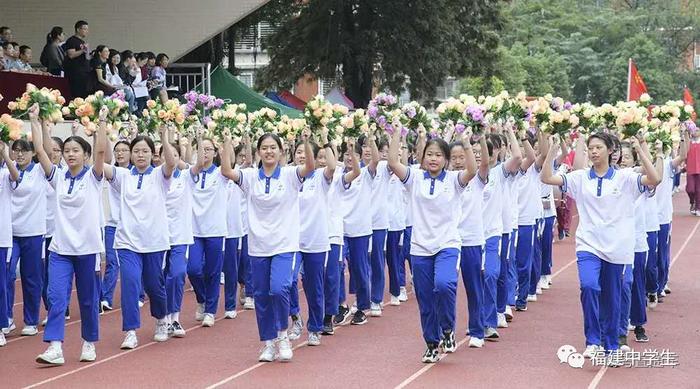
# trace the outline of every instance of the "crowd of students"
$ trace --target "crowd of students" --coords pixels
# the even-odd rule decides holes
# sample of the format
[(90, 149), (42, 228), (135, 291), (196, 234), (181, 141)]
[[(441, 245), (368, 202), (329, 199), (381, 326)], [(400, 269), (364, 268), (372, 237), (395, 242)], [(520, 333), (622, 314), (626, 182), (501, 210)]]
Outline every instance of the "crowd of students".
[[(255, 310), (262, 350), (259, 361), (292, 360), (291, 340), (299, 339), (304, 329), (297, 284), (300, 273), (307, 304), (308, 346), (320, 346), (322, 335), (333, 335), (335, 326), (364, 324), (372, 317), (382, 316), (388, 274), (389, 305), (399, 305), (408, 299), (407, 284), (412, 278), (426, 349), (420, 360), (427, 363), (438, 362), (441, 352), (455, 352), (456, 300), (460, 272), (467, 296), (469, 347), (479, 348), (499, 339), (501, 330), (551, 285), (555, 198), (561, 193), (575, 201), (579, 216), (576, 244), (587, 357), (627, 348), (628, 327), (634, 330), (634, 341), (646, 343), (646, 309), (655, 307), (669, 291), (668, 280), (674, 174), (685, 161), (691, 139), (684, 131), (677, 154), (636, 138), (621, 143), (613, 133), (599, 132), (578, 139), (571, 167), (562, 163), (570, 151), (559, 139), (540, 132), (516, 132), (509, 126), (494, 126), (482, 134), (448, 130), (444, 138), (420, 136), (413, 146), (397, 131), (379, 139), (372, 135), (344, 142), (338, 150), (321, 135), (316, 145), (307, 130), (294, 145), (287, 145), (276, 135), (268, 132), (256, 140), (207, 140), (199, 130), (194, 145), (163, 127), (157, 142), (142, 134), (110, 144), (105, 134), (107, 111), (100, 112), (100, 125), (91, 144), (78, 135), (63, 139), (52, 137), (51, 125), (38, 119), (38, 107), (31, 107), (32, 143), (22, 140), (1, 147), (0, 198), (12, 206), (0, 208), (0, 256), (8, 256), (8, 272), (0, 271), (0, 308), (1, 346), (16, 327), (12, 312), (18, 261), (24, 302), (22, 336), (37, 335), (42, 295), (48, 312), (44, 339), (50, 345), (37, 359), (38, 363), (63, 364), (64, 327), (74, 277), (79, 303), (83, 344), (80, 361), (95, 361), (100, 312), (113, 309), (115, 285), (120, 281), (123, 349), (138, 347), (139, 308), (145, 294), (156, 325), (153, 340), (160, 342), (187, 335), (179, 322), (186, 276), (196, 297), (195, 319), (207, 328), (215, 325), (223, 273), (225, 318), (235, 319), (239, 305)], [(103, 215), (102, 188), (107, 187), (109, 212)], [(105, 253), (105, 270), (101, 270), (101, 253)], [(350, 279), (346, 290), (346, 265)]]

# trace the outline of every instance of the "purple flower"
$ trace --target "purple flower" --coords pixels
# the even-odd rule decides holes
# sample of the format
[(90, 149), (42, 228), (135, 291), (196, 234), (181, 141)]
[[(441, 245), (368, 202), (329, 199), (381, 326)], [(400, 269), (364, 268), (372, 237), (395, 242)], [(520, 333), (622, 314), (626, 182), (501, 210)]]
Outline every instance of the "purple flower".
[(465, 128), (467, 128), (463, 125), (465, 124), (459, 123), (455, 125), (455, 132), (460, 133), (464, 132)]
[(205, 116), (202, 120), (202, 121), (205, 126), (209, 124), (208, 123), (212, 121), (212, 120), (210, 116)]
[(404, 137), (408, 135), (409, 131), (409, 129), (403, 126), (401, 128), (401, 136)]
[(685, 124), (687, 129), (690, 134), (693, 135), (698, 131), (698, 127), (696, 125), (692, 120), (689, 120), (685, 122)]
[(194, 91), (190, 91), (185, 94), (185, 98), (188, 102), (192, 102), (192, 101), (196, 102), (198, 98), (198, 94)]
[(412, 119), (416, 116), (416, 110), (415, 108), (411, 106), (406, 113), (409, 118)]
[(532, 120), (532, 111), (529, 109), (528, 109), (525, 114), (524, 121), (529, 122)]
[(208, 103), (210, 99), (209, 96), (202, 94), (200, 95), (199, 96), (199, 102), (202, 104), (206, 104)]
[(383, 126), (385, 130), (388, 134), (393, 134), (394, 130), (394, 128), (391, 124), (387, 123)]
[(368, 115), (372, 118), (376, 118), (377, 112), (378, 114), (378, 109), (376, 106), (372, 105), (368, 108)]
[(528, 129), (528, 133), (529, 132), (534, 135), (536, 134), (537, 130), (535, 127), (529, 127)]
[(478, 122), (482, 122), (484, 119), (484, 114), (483, 110), (480, 106), (476, 105), (469, 105), (471, 106), (467, 107), (466, 112), (472, 120)]
[(570, 110), (572, 108), (572, 104), (571, 103), (567, 101), (566, 103), (565, 101), (564, 108), (566, 110)]
[(386, 118), (382, 115), (377, 118), (377, 122), (380, 127), (382, 127), (387, 123)]
[(221, 107), (224, 103), (223, 99), (217, 98), (214, 101), (214, 106), (217, 108)]

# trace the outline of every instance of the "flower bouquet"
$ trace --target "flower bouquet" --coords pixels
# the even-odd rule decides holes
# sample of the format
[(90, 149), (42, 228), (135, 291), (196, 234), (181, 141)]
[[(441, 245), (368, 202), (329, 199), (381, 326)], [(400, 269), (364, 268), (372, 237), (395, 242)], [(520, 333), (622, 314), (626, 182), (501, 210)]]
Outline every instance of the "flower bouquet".
[(34, 85), (29, 82), (26, 86), (26, 91), (16, 101), (8, 102), (8, 108), (11, 112), (12, 116), (18, 119), (28, 116), (29, 107), (36, 103), (39, 107), (39, 119), (46, 120), (56, 123), (63, 119), (61, 108), (65, 103), (65, 99), (57, 89), (53, 89), (43, 88), (39, 89)]
[(348, 139), (355, 140), (363, 135), (369, 135), (371, 128), (368, 118), (363, 109), (358, 109), (351, 113), (345, 116), (340, 120), (340, 124), (342, 127), (342, 133), (338, 134), (338, 129), (335, 130), (336, 137), (331, 139), (335, 141), (339, 140), (338, 136), (342, 136), (347, 141)]
[(248, 125), (253, 134), (253, 138), (256, 139), (268, 132), (273, 133), (277, 133), (277, 123), (279, 119), (277, 112), (269, 108), (262, 108), (259, 110), (248, 113)]
[(648, 112), (646, 108), (639, 106), (636, 102), (621, 102), (617, 103), (618, 113), (616, 120), (616, 125), (622, 134), (624, 138), (630, 138), (636, 136), (639, 132), (641, 130), (649, 126), (649, 121), (647, 120)]
[(211, 95), (201, 94), (196, 91), (192, 90), (183, 95), (186, 101), (184, 105), (183, 112), (186, 118), (194, 120), (200, 120), (206, 116), (208, 111), (210, 111), (221, 108), (224, 104), (224, 100)]
[[(397, 98), (392, 95), (381, 93), (369, 102), (367, 113), (371, 124), (375, 124), (377, 129), (388, 133), (392, 133), (397, 122), (396, 119), (401, 119), (402, 113), (401, 108), (399, 107)], [(370, 129), (372, 132), (372, 127)]]
[(162, 126), (175, 126), (180, 132), (184, 132), (185, 116), (184, 110), (177, 100), (169, 100), (164, 104), (159, 100), (148, 100), (145, 108), (142, 112), (142, 117), (139, 123), (139, 130), (152, 137), (158, 134)]
[(228, 104), (220, 108), (214, 109), (211, 113), (208, 123), (209, 136), (213, 137), (222, 142), (226, 136), (231, 136), (234, 142), (240, 141), (247, 131), (248, 126), (246, 108), (245, 104)]
[[(282, 115), (277, 123), (276, 134), (289, 143), (294, 143), (298, 138), (307, 126), (307, 121), (303, 118), (291, 118), (286, 115)], [(322, 132), (328, 130), (324, 127), (321, 127), (315, 135), (320, 137)]]
[(97, 91), (96, 93), (88, 96), (85, 99), (77, 98), (70, 102), (68, 106), (63, 108), (63, 114), (75, 116), (84, 127), (86, 135), (91, 136), (96, 130), (99, 120), (99, 111), (106, 106), (109, 112), (106, 120), (108, 124), (107, 134), (112, 138), (115, 138), (115, 133), (120, 131), (125, 113), (128, 120), (128, 113), (125, 112), (129, 105), (124, 100), (123, 91), (118, 91), (110, 96), (105, 96), (103, 91)]
[(0, 141), (6, 143), (20, 139), (22, 134), (23, 121), (14, 118), (7, 114), (2, 114), (0, 117)]
[(542, 130), (552, 135), (556, 135), (562, 137), (568, 135), (572, 129), (577, 128), (579, 124), (579, 117), (567, 109), (563, 109), (560, 111), (552, 111), (548, 116), (548, 120), (541, 125)]

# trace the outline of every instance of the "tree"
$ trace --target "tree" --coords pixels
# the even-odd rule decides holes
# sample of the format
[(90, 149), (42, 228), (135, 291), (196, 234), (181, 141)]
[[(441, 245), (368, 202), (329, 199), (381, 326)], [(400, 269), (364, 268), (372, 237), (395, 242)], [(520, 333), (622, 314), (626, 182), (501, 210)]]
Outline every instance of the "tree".
[(399, 94), (406, 86), (414, 98), (431, 98), (446, 76), (483, 75), (490, 76), (502, 20), (499, 2), (494, 0), (311, 0), (307, 2), (288, 0), (288, 6), (298, 15), (281, 21), (276, 32), (263, 44), (271, 58), (270, 64), (257, 77), (259, 88), (288, 87), (304, 74), (310, 73), (322, 78), (341, 79), (347, 95), (359, 107), (365, 107), (371, 98), (373, 87), (385, 88)]

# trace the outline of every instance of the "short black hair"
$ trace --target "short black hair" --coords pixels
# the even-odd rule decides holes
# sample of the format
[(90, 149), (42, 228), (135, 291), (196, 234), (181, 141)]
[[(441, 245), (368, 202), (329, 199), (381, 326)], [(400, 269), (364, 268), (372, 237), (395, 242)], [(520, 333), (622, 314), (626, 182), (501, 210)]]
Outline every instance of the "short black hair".
[(8, 30), (10, 30), (10, 27), (6, 26), (2, 26), (1, 28), (0, 26), (0, 34), (2, 34), (6, 32)]
[(80, 20), (76, 22), (74, 26), (74, 30), (76, 31), (85, 26), (89, 24), (87, 22), (83, 20)]
[(66, 139), (64, 143), (63, 142), (62, 151), (63, 151), (65, 147), (68, 143), (72, 141), (78, 143), (84, 152), (88, 154), (89, 155), (91, 155), (92, 150), (90, 145), (83, 137), (79, 136), (71, 136)]
[(11, 150), (16, 151), (34, 151), (33, 144), (24, 139), (18, 139), (12, 143)]
[(451, 149), (447, 142), (441, 138), (432, 138), (427, 141), (424, 149), (423, 150), (422, 160), (425, 160), (425, 155), (429, 146), (434, 145), (438, 146), (443, 153), (446, 160), (450, 160), (450, 151)]
[[(589, 146), (591, 139), (597, 139), (603, 142), (610, 153), (608, 157), (608, 162), (612, 164), (612, 153), (615, 149), (615, 141), (611, 135), (607, 133), (603, 132), (597, 132), (590, 135), (586, 141), (586, 145)], [(619, 138), (618, 141), (619, 143)]]
[(166, 58), (169, 59), (168, 55), (167, 55), (164, 53), (159, 53), (156, 58), (156, 66), (160, 66), (162, 61)]
[(27, 50), (29, 50), (32, 48), (27, 45), (23, 45), (19, 47), (19, 51), (20, 55), (25, 54)]
[(156, 154), (155, 151), (155, 146), (153, 141), (150, 137), (142, 135), (137, 135), (131, 142), (129, 146), (130, 146), (130, 151), (132, 154), (134, 148), (136, 144), (142, 141), (146, 142), (148, 146), (152, 153), (152, 154)]
[(60, 149), (62, 150), (63, 148), (64, 142), (61, 138), (54, 136), (52, 136), (51, 139), (58, 144)]
[(147, 60), (149, 58), (148, 54), (144, 52), (141, 52), (136, 55), (136, 59), (139, 61), (143, 60)]

